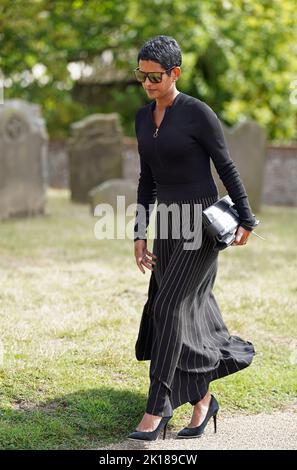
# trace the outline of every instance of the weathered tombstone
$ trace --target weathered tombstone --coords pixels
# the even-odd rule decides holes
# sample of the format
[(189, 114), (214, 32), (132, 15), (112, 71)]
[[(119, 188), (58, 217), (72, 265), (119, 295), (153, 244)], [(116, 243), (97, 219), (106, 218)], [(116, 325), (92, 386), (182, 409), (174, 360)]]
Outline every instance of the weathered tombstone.
[[(107, 233), (112, 236), (116, 236), (122, 238), (126, 237), (127, 224), (131, 221), (134, 223), (130, 227), (132, 230), (134, 225), (136, 197), (137, 197), (137, 184), (127, 180), (117, 178), (119, 179), (110, 179), (91, 189), (88, 194), (91, 207), (91, 211), (92, 215), (104, 217), (108, 214), (110, 214), (111, 218), (105, 219), (103, 224), (107, 224), (103, 231), (105, 237)], [(99, 235), (96, 228), (96, 236), (102, 237)], [(133, 232), (130, 232), (129, 236), (133, 237)], [(133, 204), (133, 206), (127, 210), (130, 204)]]
[(69, 142), (69, 162), (70, 182), (71, 196), (72, 200), (80, 202), (88, 202), (88, 191), (97, 185), (109, 179), (122, 177), (123, 132), (120, 125), (118, 113), (111, 113), (107, 114), (95, 114), (88, 117), (79, 122), (72, 124), (71, 128), (72, 132), (72, 136)]
[(47, 175), (47, 150), (48, 138), (44, 122), (41, 115), (39, 106), (22, 100), (6, 100), (0, 107), (0, 218), (7, 218), (18, 215), (25, 216), (44, 213), (46, 197)]
[[(223, 125), (223, 129), (230, 155), (234, 162), (240, 174), (241, 179), (246, 189), (251, 207), (254, 212), (260, 209), (263, 184), (264, 172), (266, 157), (266, 137), (264, 129), (258, 125), (255, 121), (247, 120), (230, 129)], [(213, 162), (211, 162), (212, 172), (221, 196), (227, 193), (226, 189), (217, 174)]]
[(130, 204), (136, 203), (137, 188), (137, 184), (127, 180), (117, 178), (119, 179), (110, 179), (91, 189), (88, 194), (92, 213), (94, 213), (94, 208), (99, 204), (104, 203), (109, 204), (115, 209), (120, 209), (117, 205), (117, 196), (125, 196), (125, 207), (123, 208), (125, 211)]

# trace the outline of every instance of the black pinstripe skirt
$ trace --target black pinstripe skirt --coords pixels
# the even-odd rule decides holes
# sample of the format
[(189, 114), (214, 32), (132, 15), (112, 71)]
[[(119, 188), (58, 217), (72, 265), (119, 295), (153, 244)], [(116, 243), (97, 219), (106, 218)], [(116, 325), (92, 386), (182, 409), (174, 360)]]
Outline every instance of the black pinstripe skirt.
[[(154, 415), (163, 416), (171, 415), (174, 409), (187, 402), (194, 404), (205, 396), (211, 381), (236, 372), (250, 365), (255, 353), (252, 343), (230, 334), (224, 322), (212, 290), (217, 273), (219, 252), (214, 250), (213, 242), (200, 225), (201, 237), (201, 244), (199, 248), (185, 249), (184, 241), (190, 240), (186, 231), (181, 232), (181, 228), (177, 228), (177, 220), (183, 228), (186, 222), (191, 230), (195, 230), (193, 215), (201, 203), (201, 211), (216, 201), (218, 196), (195, 197), (185, 200), (166, 200), (158, 198), (153, 248), (153, 252), (157, 257), (157, 262), (151, 274), (148, 290), (148, 297), (143, 309), (138, 336), (135, 346), (135, 353), (138, 360), (150, 360), (150, 385), (147, 402), (146, 412)], [(168, 236), (163, 238), (161, 227), (164, 217), (158, 213), (160, 203), (175, 208), (166, 218), (168, 225)], [(187, 205), (189, 210), (188, 215), (176, 215), (182, 213), (181, 204)], [(180, 238), (174, 238), (175, 229), (179, 230)]]

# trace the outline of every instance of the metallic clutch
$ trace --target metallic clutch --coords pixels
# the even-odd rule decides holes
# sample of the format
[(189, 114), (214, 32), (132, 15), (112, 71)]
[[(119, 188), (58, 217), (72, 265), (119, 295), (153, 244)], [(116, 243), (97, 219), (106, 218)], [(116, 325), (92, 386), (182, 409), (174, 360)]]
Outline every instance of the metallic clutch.
[[(214, 250), (223, 250), (232, 244), (235, 239), (237, 229), (240, 224), (240, 218), (233, 202), (229, 195), (226, 195), (213, 204), (202, 211), (202, 222), (206, 232), (214, 241)], [(255, 227), (259, 224), (259, 220), (256, 219)]]

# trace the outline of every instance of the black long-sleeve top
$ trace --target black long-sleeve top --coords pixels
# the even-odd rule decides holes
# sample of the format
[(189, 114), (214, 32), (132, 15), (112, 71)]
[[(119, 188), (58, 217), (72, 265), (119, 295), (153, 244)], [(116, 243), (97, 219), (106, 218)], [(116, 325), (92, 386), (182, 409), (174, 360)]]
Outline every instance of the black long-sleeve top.
[(146, 213), (144, 218), (136, 211), (134, 230), (134, 240), (147, 238), (146, 232), (153, 205), (158, 197), (173, 200), (180, 200), (198, 196), (207, 196), (218, 195), (218, 189), (211, 172), (210, 159), (211, 158), (220, 177), (239, 214), (241, 226), (248, 230), (253, 230), (256, 220), (249, 203), (246, 191), (234, 162), (231, 158), (227, 147), (221, 123), (215, 112), (204, 102), (180, 91), (174, 99), (172, 104), (166, 108), (164, 116), (159, 128), (156, 128), (153, 117), (153, 111), (156, 105), (155, 100), (139, 109), (136, 114), (135, 121), (135, 128), (138, 144), (138, 150), (140, 158), (140, 173), (137, 194), (137, 204), (144, 205)]

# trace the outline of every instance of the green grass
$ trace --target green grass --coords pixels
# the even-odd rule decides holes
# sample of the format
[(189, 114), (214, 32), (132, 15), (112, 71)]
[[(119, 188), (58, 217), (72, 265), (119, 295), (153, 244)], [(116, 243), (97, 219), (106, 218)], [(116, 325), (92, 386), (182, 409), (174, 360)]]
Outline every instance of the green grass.
[[(96, 219), (91, 214), (88, 206), (70, 203), (68, 191), (50, 191), (48, 197), (47, 216), (28, 219), (14, 219), (1, 223), (0, 306), (3, 359), (0, 365), (0, 449), (49, 449), (94, 448), (123, 439), (139, 422), (145, 409), (149, 381), (148, 376), (149, 362), (138, 362), (134, 355), (134, 347), (143, 306), (146, 298), (150, 272), (143, 276), (134, 263), (133, 244), (131, 240), (96, 240), (93, 232)], [(297, 290), (296, 251), (297, 209), (293, 208), (265, 206), (257, 215), (262, 222), (257, 231), (265, 237), (263, 241), (251, 235), (247, 246), (233, 247), (221, 253), (214, 293), (230, 332), (253, 342), (257, 353), (251, 366), (243, 371), (213, 382), (210, 389), (217, 395), (222, 406), (222, 413), (255, 413), (277, 409), (292, 402), (297, 396), (296, 345), (296, 296)], [(172, 425), (176, 429), (184, 426), (191, 414), (191, 404), (186, 404), (176, 410)]]

